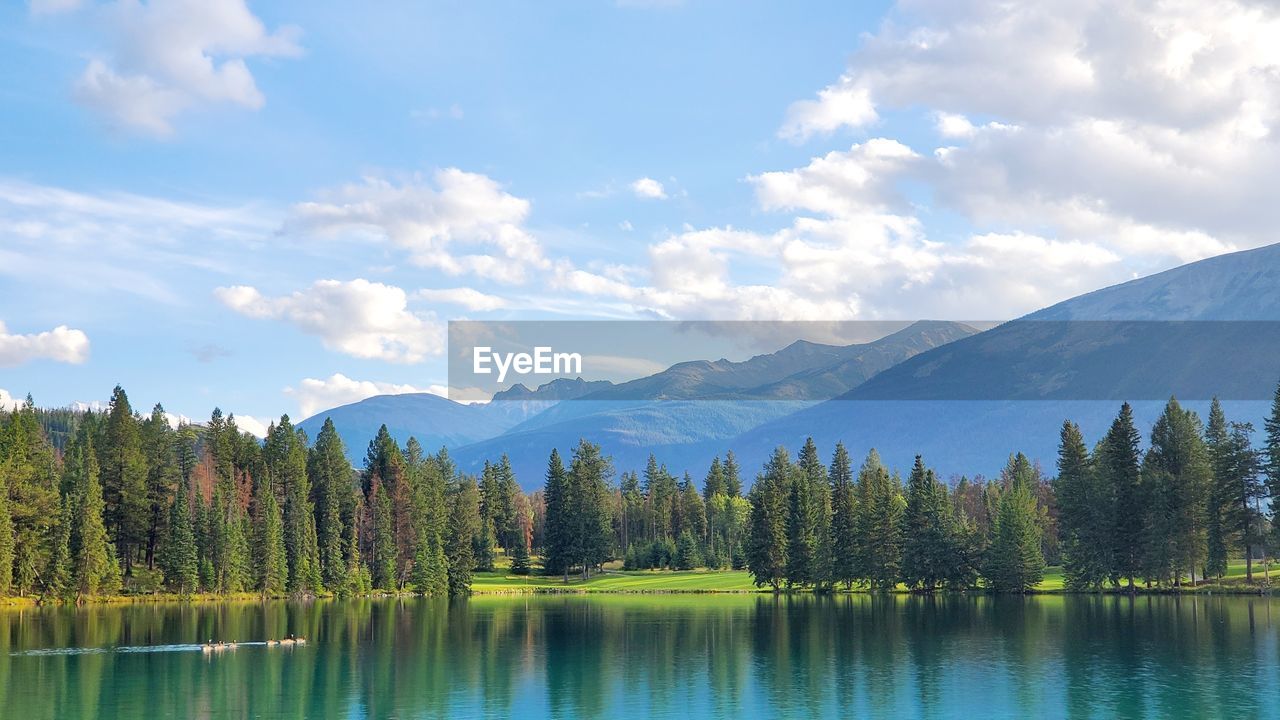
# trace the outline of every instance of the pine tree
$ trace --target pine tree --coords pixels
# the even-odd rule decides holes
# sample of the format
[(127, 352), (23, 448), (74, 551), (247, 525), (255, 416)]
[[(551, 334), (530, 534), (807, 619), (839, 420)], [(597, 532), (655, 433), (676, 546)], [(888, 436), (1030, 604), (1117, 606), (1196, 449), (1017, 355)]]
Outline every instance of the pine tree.
[(1226, 446), (1224, 467), (1225, 475), (1221, 484), (1215, 491), (1221, 493), (1224, 504), (1223, 519), (1229, 529), (1225, 535), (1237, 544), (1231, 548), (1244, 544), (1246, 563), (1246, 582), (1253, 583), (1252, 566), (1254, 545), (1264, 542), (1261, 531), (1262, 519), (1254, 508), (1265, 494), (1265, 487), (1260, 476), (1261, 457), (1252, 445), (1253, 426), (1249, 423), (1229, 423), (1229, 431)]
[(850, 457), (843, 443), (837, 443), (830, 470), (832, 517), (828, 543), (831, 558), (830, 575), (832, 582), (844, 584), (845, 589), (850, 589), (858, 576), (855, 489)]
[(643, 542), (647, 523), (645, 517), (645, 500), (640, 490), (639, 477), (636, 472), (626, 472), (621, 476), (619, 506), (620, 512), (619, 527), (621, 548), (624, 554), (628, 553), (633, 545)]
[(162, 405), (156, 403), (151, 414), (140, 426), (140, 440), (147, 469), (146, 484), (146, 499), (148, 511), (144, 559), (150, 569), (155, 566), (158, 548), (166, 535), (169, 511), (179, 472), (176, 452), (176, 434), (170, 426)]
[(71, 488), (72, 526), (69, 541), (72, 585), (78, 597), (92, 596), (102, 592), (113, 592), (119, 585), (119, 564), (108, 536), (103, 517), (103, 495), (99, 479), (99, 467), (92, 443), (86, 430), (82, 429), (68, 448), (65, 461), (67, 476), (66, 484)]
[(48, 539), (52, 533), (58, 516), (60, 501), (58, 482), (59, 473), (57, 457), (44, 431), (32, 397), (28, 395), (25, 402), (11, 413), (0, 415), (0, 470), (5, 476), (0, 483), (8, 488), (7, 507), (11, 537), (0, 540), (0, 545), (7, 546), (11, 552), (9, 565), (0, 572), (6, 574), (8, 590), (19, 595), (25, 595), (36, 590), (37, 581), (49, 558)]
[(446, 594), (449, 589), (448, 561), (437, 537), (424, 533), (415, 553), (412, 581), (415, 591), (421, 595), (434, 596)]
[(475, 571), (490, 572), (494, 570), (496, 565), (496, 550), (497, 544), (494, 518), (485, 518), (482, 511), (481, 516), (476, 533), (473, 537), (473, 554), (475, 561)]
[(1114, 504), (1111, 508), (1101, 507), (1095, 511), (1104, 515), (1109, 522), (1108, 554), (1111, 560), (1110, 578), (1114, 584), (1127, 579), (1130, 590), (1134, 589), (1134, 579), (1142, 573), (1144, 529), (1147, 512), (1147, 498), (1142, 482), (1139, 449), (1140, 436), (1134, 424), (1132, 409), (1128, 403), (1124, 403), (1118, 415), (1095, 453), (1093, 464), (1099, 484), (1107, 496), (1114, 498)]
[(71, 586), (71, 558), (70, 543), (73, 515), (69, 497), (63, 496), (57, 523), (54, 528), (53, 545), (45, 591), (50, 597), (61, 598), (67, 594)]
[(308, 458), (308, 476), (316, 498), (315, 504), (317, 549), (321, 580), (325, 588), (337, 593), (348, 584), (348, 569), (344, 551), (345, 530), (342, 514), (344, 504), (348, 502), (354, 491), (351, 466), (346, 457), (345, 447), (331, 419), (326, 418)]
[(676, 548), (676, 570), (691, 570), (701, 565), (701, 558), (698, 549), (698, 544), (692, 532), (686, 530), (678, 537)]
[(903, 544), (903, 527), (902, 518), (907, 505), (898, 478), (891, 475), (883, 465), (877, 452), (873, 449), (869, 453), (859, 472), (856, 496), (854, 524), (856, 540), (854, 551), (857, 569), (856, 577), (874, 589), (891, 590), (897, 583), (901, 575)]
[(545, 503), (546, 507), (545, 528), (544, 566), (548, 574), (562, 574), (567, 584), (571, 563), (572, 542), (571, 533), (572, 511), (570, 507), (571, 498), (567, 474), (557, 450), (553, 448), (549, 458), (545, 487)]
[(371, 488), (368, 502), (372, 540), (370, 558), (369, 558), (373, 587), (380, 590), (393, 591), (397, 589), (396, 558), (396, 549), (393, 528), (391, 500), (380, 479), (375, 478)]
[(231, 487), (225, 481), (216, 488), (210, 511), (212, 516), (211, 537), (213, 548), (212, 564), (217, 590), (224, 593), (244, 592), (255, 584), (252, 556), (249, 540), (250, 530), (246, 528), (246, 519)]
[(277, 596), (285, 592), (288, 580), (288, 569), (284, 525), (280, 508), (276, 500), (274, 489), (266, 482), (259, 484), (254, 500), (256, 517), (255, 540), (255, 567), (257, 571), (257, 587), (264, 595)]
[(1277, 386), (1273, 399), (1271, 411), (1264, 422), (1265, 444), (1262, 455), (1262, 467), (1265, 478), (1267, 494), (1272, 498), (1271, 511), (1271, 524), (1273, 528), (1280, 528), (1280, 385)]
[(1015, 474), (1012, 482), (1001, 492), (993, 530), (993, 537), (984, 572), (988, 587), (997, 592), (1022, 593), (1031, 589), (1043, 579), (1044, 562), (1041, 546), (1041, 530), (1035, 497), (1028, 479)]
[(136, 551), (146, 543), (150, 516), (150, 503), (148, 499), (148, 469), (142, 445), (139, 425), (124, 390), (117, 385), (112, 394), (101, 446), (98, 450), (106, 512), (104, 520), (120, 554), (125, 574), (131, 569)]
[(479, 510), (480, 498), (476, 483), (471, 478), (463, 478), (456, 489), (451, 493), (450, 502), (449, 536), (446, 551), (448, 563), (448, 586), (450, 595), (469, 595), (475, 561), (473, 550), (473, 538), (480, 523)]
[(602, 455), (599, 446), (582, 439), (573, 451), (567, 476), (570, 493), (572, 513), (571, 532), (571, 546), (574, 550), (573, 561), (581, 565), (584, 579), (588, 578), (592, 568), (602, 564), (609, 558), (612, 540), (612, 520), (610, 512), (610, 492), (608, 480), (612, 473), (612, 462)]
[(953, 507), (945, 487), (939, 483), (933, 470), (925, 467), (921, 456), (917, 456), (907, 486), (907, 502), (902, 521), (903, 534), (902, 579), (905, 584), (915, 590), (930, 592), (943, 585), (958, 581), (963, 575), (960, 565), (962, 558)]
[(1058, 502), (1064, 550), (1064, 573), (1066, 586), (1076, 590), (1098, 590), (1110, 575), (1112, 564), (1108, 545), (1110, 526), (1109, 509), (1114, 501), (1103, 484), (1098, 481), (1098, 473), (1092, 468), (1079, 427), (1067, 420), (1061, 430), (1058, 465), (1058, 475), (1054, 486)]
[(505, 453), (494, 468), (497, 498), (494, 504), (494, 514), (495, 534), (498, 545), (510, 554), (523, 540), (518, 515), (518, 505), (521, 492), (510, 463), (509, 458)]
[(1211, 472), (1203, 442), (1200, 423), (1194, 412), (1182, 409), (1175, 399), (1171, 399), (1152, 429), (1151, 446), (1142, 464), (1142, 481), (1146, 488), (1149, 509), (1145, 548), (1144, 573), (1149, 579), (1179, 585), (1184, 574), (1193, 573), (1206, 556), (1206, 530), (1205, 515)]
[(1211, 403), (1209, 418), (1205, 431), (1205, 446), (1212, 474), (1212, 486), (1207, 496), (1208, 502), (1206, 510), (1206, 575), (1221, 578), (1226, 574), (1229, 551), (1240, 541), (1235, 534), (1239, 526), (1231, 516), (1239, 509), (1234, 500), (1230, 438), (1226, 418), (1218, 398), (1214, 397)]
[(162, 565), (169, 587), (175, 591), (185, 595), (196, 591), (199, 585), (199, 558), (196, 537), (193, 527), (190, 509), (190, 477), (185, 475), (181, 479), (170, 510), (168, 533), (162, 554)]
[(726, 455), (726, 458), (723, 469), (726, 494), (731, 497), (742, 497), (742, 484), (739, 467), (733, 452), (729, 451)]
[[(6, 479), (10, 474), (5, 467), (6, 472), (0, 472), (0, 596), (8, 595), (12, 590), (13, 571), (15, 552), (15, 537), (12, 519), (9, 484)], [(6, 465), (14, 461), (8, 460)]]
[(794, 585), (812, 585), (820, 589), (828, 587), (831, 563), (830, 545), (831, 501), (826, 468), (822, 463), (812, 438), (807, 438), (798, 458), (799, 473), (793, 489), (788, 528), (789, 540), (788, 555), (789, 559), (788, 582)]
[(788, 522), (791, 490), (796, 472), (784, 447), (778, 447), (767, 462), (763, 472), (757, 479), (749, 495), (751, 506), (747, 544), (747, 565), (757, 587), (768, 585), (776, 592), (787, 577), (788, 559)]
[(812, 495), (813, 485), (805, 471), (792, 472), (787, 513), (786, 581), (789, 588), (808, 586), (818, 579), (816, 554), (818, 541), (816, 530), (818, 522), (815, 510), (816, 500)]
[(529, 542), (527, 534), (522, 528), (520, 534), (520, 538), (517, 542), (513, 550), (511, 565), (511, 573), (517, 575), (528, 575), (531, 571), (531, 561), (529, 549)]

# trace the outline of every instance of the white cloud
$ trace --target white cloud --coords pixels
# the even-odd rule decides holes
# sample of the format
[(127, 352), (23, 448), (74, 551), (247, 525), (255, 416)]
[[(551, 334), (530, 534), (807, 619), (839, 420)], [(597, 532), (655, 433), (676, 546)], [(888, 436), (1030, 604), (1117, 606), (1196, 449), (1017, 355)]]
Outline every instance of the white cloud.
[(83, 331), (62, 325), (51, 330), (29, 334), (12, 334), (8, 332), (4, 323), (0, 321), (0, 367), (11, 367), (40, 359), (46, 359), (65, 363), (80, 364), (88, 360), (90, 344), (88, 337)]
[(506, 308), (510, 306), (509, 302), (503, 298), (481, 292), (472, 288), (461, 287), (444, 289), (422, 289), (416, 293), (419, 298), (432, 302), (458, 305), (473, 311), (490, 311)]
[[(538, 242), (523, 226), (530, 209), (530, 201), (507, 194), (497, 182), (484, 175), (448, 168), (434, 172), (431, 184), (416, 175), (401, 184), (372, 177), (327, 193), (325, 200), (298, 204), (286, 229), (331, 236), (349, 233), (387, 241), (410, 252), (410, 261), (422, 267), (438, 269), (451, 275), (472, 274), (504, 282), (524, 282), (528, 269), (550, 267)], [(486, 251), (454, 255), (456, 248), (475, 249)]]
[(634, 230), (634, 226), (632, 224), (629, 220), (622, 220), (618, 225), (619, 229), (625, 232), (630, 232)]
[(802, 142), (817, 134), (829, 133), (843, 126), (861, 127), (874, 122), (878, 117), (867, 89), (856, 85), (842, 78), (842, 84), (825, 88), (819, 92), (817, 100), (804, 100), (795, 102), (788, 108), (784, 122), (778, 132), (780, 137), (796, 142)]
[(819, 101), (796, 103), (779, 134), (804, 138), (845, 127), (864, 128), (884, 111), (930, 114), (940, 137), (960, 144), (938, 150), (937, 165), (919, 176), (935, 188), (935, 205), (958, 211), (980, 228), (1024, 227), (1058, 235), (1060, 239), (1103, 243), (1141, 273), (1269, 241), (1280, 212), (1270, 193), (1280, 180), (1280, 150), (1273, 138), (1280, 115), (1280, 6), (1241, 0), (1102, 3), (1058, 0), (1033, 5), (965, 0), (903, 0), (877, 32), (864, 38), (841, 77), (819, 93)]
[(647, 177), (642, 177), (631, 183), (630, 187), (637, 197), (648, 199), (667, 199), (668, 195), (662, 183), (654, 179)]
[(265, 438), (267, 434), (270, 423), (249, 415), (237, 414), (231, 414), (234, 418), (237, 428), (259, 438)]
[(325, 379), (305, 378), (295, 387), (284, 388), (285, 393), (297, 399), (301, 416), (306, 419), (319, 412), (355, 402), (378, 395), (413, 393), (431, 393), (447, 398), (447, 387), (439, 385), (432, 385), (425, 387), (418, 387), (411, 385), (351, 379), (340, 373), (336, 373)]
[(266, 297), (255, 288), (248, 286), (221, 287), (215, 290), (215, 297), (232, 310), (251, 318), (283, 320), (304, 332), (319, 337), (325, 347), (354, 357), (404, 363), (415, 363), (443, 351), (444, 335), (441, 325), (432, 315), (412, 312), (407, 306), (408, 298), (401, 288), (360, 279), (350, 281), (320, 280), (305, 290), (279, 297)]
[[(152, 0), (146, 4), (132, 0), (120, 0), (102, 7), (95, 26), (107, 29), (109, 52), (91, 58), (74, 88), (77, 99), (102, 114), (111, 125), (158, 136), (171, 134), (173, 119), (182, 112), (205, 106), (229, 104), (257, 110), (266, 103), (245, 61), (255, 57), (295, 57), (301, 54), (296, 27), (284, 27), (271, 33), (241, 0)], [(66, 2), (41, 2), (41, 10)]]
[(6, 390), (0, 387), (0, 411), (12, 411), (22, 406), (26, 399), (14, 397)]
[(900, 203), (893, 184), (897, 176), (920, 157), (908, 147), (894, 140), (875, 137), (863, 144), (855, 144), (849, 151), (833, 151), (820, 158), (815, 158), (804, 168), (782, 172), (767, 172), (747, 179), (755, 186), (759, 203), (766, 210), (806, 210), (838, 216), (877, 210)]

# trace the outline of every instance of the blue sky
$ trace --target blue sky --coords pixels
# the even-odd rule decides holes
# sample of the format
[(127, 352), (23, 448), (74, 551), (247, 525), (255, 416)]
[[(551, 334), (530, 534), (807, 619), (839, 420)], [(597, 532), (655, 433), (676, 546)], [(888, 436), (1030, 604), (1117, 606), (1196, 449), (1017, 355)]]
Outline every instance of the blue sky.
[(1010, 317), (1088, 290), (1207, 256), (1267, 242), (1276, 151), (1268, 140), (1277, 109), (1275, 13), (1243, 3), (1101, 6), (1064, 3), (1049, 24), (1036, 12), (978, 2), (808, 3), (666, 1), (543, 3), (386, 2), (360, 7), (298, 2), (33, 0), (0, 9), (0, 403), (30, 392), (45, 406), (102, 400), (121, 382), (141, 408), (162, 400), (171, 411), (203, 419), (214, 406), (263, 421), (284, 411), (296, 415), (376, 393), (437, 389), (445, 380), (442, 324), (450, 319), (617, 318), (816, 320)]

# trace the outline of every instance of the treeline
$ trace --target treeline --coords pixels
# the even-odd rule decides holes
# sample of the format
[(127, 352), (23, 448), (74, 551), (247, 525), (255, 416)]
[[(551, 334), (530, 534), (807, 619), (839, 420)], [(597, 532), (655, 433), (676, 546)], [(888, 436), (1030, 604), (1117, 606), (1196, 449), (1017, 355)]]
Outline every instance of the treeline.
[(794, 461), (785, 448), (775, 450), (744, 499), (735, 458), (713, 460), (700, 493), (688, 473), (679, 481), (651, 456), (645, 474), (623, 473), (617, 486), (611, 486), (609, 461), (590, 442), (579, 443), (567, 471), (558, 453), (551, 453), (545, 491), (533, 495), (535, 545), (544, 549), (548, 573), (563, 575), (578, 571), (585, 577), (609, 559), (622, 558), (626, 568), (748, 568), (759, 587), (826, 590), (854, 588), (889, 589), (901, 584), (915, 591), (982, 588), (1000, 592), (1027, 592), (1042, 580), (1046, 566), (1061, 564), (1069, 590), (1098, 590), (1104, 587), (1169, 586), (1224, 577), (1230, 556), (1247, 558), (1247, 582), (1253, 582), (1252, 562), (1270, 544), (1275, 517), (1267, 499), (1280, 492), (1280, 394), (1278, 390), (1262, 449), (1254, 449), (1250, 424), (1228, 422), (1215, 398), (1207, 425), (1172, 399), (1154, 425), (1145, 452), (1129, 404), (1124, 404), (1106, 435), (1089, 451), (1077, 425), (1067, 420), (1062, 428), (1056, 478), (1047, 478), (1022, 453), (1013, 454), (998, 479), (964, 478), (944, 484), (919, 456), (905, 481), (885, 467), (873, 449), (855, 473), (848, 451), (839, 443), (826, 464), (810, 438)]
[[(504, 547), (513, 548), (518, 536), (527, 542), (531, 516), (505, 461), (485, 470), (483, 494), (475, 479), (459, 474), (444, 450), (428, 455), (413, 438), (401, 449), (383, 427), (369, 446), (362, 472), (353, 469), (334, 425), (327, 420), (313, 443), (283, 415), (262, 441), (236, 427), (235, 419), (216, 410), (203, 428), (184, 423), (173, 429), (159, 404), (145, 417), (135, 414), (123, 389), (116, 387), (106, 412), (74, 414), (36, 410), (31, 399), (11, 413), (0, 413), (0, 593), (77, 599), (121, 592), (231, 593), (258, 592), (271, 596), (413, 590), (427, 595), (468, 592), (473, 570), (492, 567), (492, 530), (496, 517), (525, 517), (524, 523), (502, 521)], [(66, 437), (57, 448), (50, 426)]]
[(353, 469), (334, 425), (327, 420), (313, 442), (284, 415), (260, 441), (216, 409), (205, 426), (171, 426), (159, 404), (147, 417), (136, 414), (118, 386), (105, 413), (36, 410), (32, 401), (0, 418), (0, 594), (77, 598), (121, 592), (352, 594), (373, 592), (468, 593), (474, 572), (495, 570), (502, 555), (511, 573), (588, 577), (615, 560), (628, 569), (747, 568), (760, 587), (820, 590), (906, 587), (918, 591), (977, 588), (1022, 593), (1041, 581), (1046, 566), (1062, 564), (1069, 589), (1176, 585), (1224, 576), (1230, 556), (1256, 558), (1269, 546), (1275, 517), (1267, 500), (1280, 490), (1280, 389), (1265, 429), (1265, 448), (1255, 449), (1251, 425), (1229, 422), (1215, 399), (1206, 425), (1172, 399), (1153, 427), (1146, 451), (1127, 403), (1091, 451), (1073, 422), (1063, 423), (1056, 478), (1048, 478), (1022, 454), (1013, 454), (999, 477), (943, 481), (918, 456), (906, 480), (885, 467), (873, 449), (856, 470), (843, 444), (825, 462), (812, 439), (793, 460), (786, 448), (777, 448), (746, 493), (734, 454), (713, 460), (700, 484), (686, 472), (679, 479), (651, 455), (644, 472), (624, 471), (615, 483), (612, 460), (585, 439), (564, 459), (553, 449), (542, 489), (525, 495), (505, 458), (486, 464), (478, 478), (460, 472), (444, 450), (428, 454), (413, 437), (401, 448), (384, 426), (368, 445), (362, 469)]
[(1056, 485), (1062, 527), (1065, 583), (1071, 589), (1092, 590), (1108, 585), (1133, 588), (1138, 584), (1172, 586), (1225, 576), (1229, 557), (1246, 558), (1246, 582), (1253, 582), (1252, 561), (1269, 546), (1276, 514), (1267, 499), (1280, 496), (1280, 389), (1265, 425), (1265, 446), (1257, 450), (1253, 445), (1253, 425), (1228, 421), (1218, 400), (1214, 398), (1206, 426), (1196, 414), (1171, 400), (1153, 426), (1148, 449), (1143, 453), (1130, 406), (1126, 403), (1104, 437), (1089, 452), (1077, 426), (1067, 421), (1062, 428)]

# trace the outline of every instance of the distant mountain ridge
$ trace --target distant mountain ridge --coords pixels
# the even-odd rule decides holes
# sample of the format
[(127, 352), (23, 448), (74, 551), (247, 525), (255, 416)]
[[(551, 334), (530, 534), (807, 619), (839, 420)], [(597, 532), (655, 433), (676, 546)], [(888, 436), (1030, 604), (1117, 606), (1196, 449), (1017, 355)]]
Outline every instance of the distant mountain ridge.
[(699, 360), (682, 362), (651, 376), (619, 384), (585, 395), (588, 400), (652, 400), (759, 399), (816, 400), (831, 398), (856, 386), (877, 373), (917, 353), (977, 333), (976, 329), (962, 323), (939, 321), (920, 321), (873, 341), (840, 346), (798, 340), (775, 352), (757, 355), (744, 361), (717, 360), (713, 361)]
[[(961, 323), (921, 321), (872, 342), (835, 346), (798, 340), (780, 350), (737, 362), (728, 360), (683, 362), (650, 376), (626, 383), (559, 378), (531, 390), (520, 383), (497, 393), (489, 403), (466, 405), (435, 396), (416, 394), (378, 396), (316, 414), (299, 424), (314, 436), (326, 417), (332, 417), (354, 461), (358, 459), (383, 422), (402, 444), (412, 435), (426, 447), (448, 446), (463, 469), (482, 464), (484, 454), (517, 442), (567, 445), (583, 437), (630, 447), (658, 444), (677, 446), (730, 438), (754, 426), (845, 391), (878, 372), (928, 348), (975, 334), (977, 330)], [(545, 461), (545, 452), (539, 450), (538, 465)], [(520, 471), (521, 458), (511, 458)]]
[(1024, 319), (1045, 321), (1049, 320), (1202, 321), (1280, 321), (1280, 243), (1257, 248), (1219, 255), (1078, 296), (1027, 315)]
[(746, 465), (763, 462), (766, 452), (780, 444), (795, 447), (811, 434), (825, 448), (843, 440), (855, 454), (876, 447), (890, 464), (906, 468), (919, 452), (944, 473), (995, 473), (1011, 451), (1022, 451), (1051, 469), (1055, 461), (1058, 430), (1066, 418), (1079, 422), (1089, 443), (1097, 439), (1124, 400), (1131, 400), (1144, 437), (1168, 396), (1180, 391), (1185, 405), (1204, 411), (1212, 394), (1235, 399), (1225, 404), (1231, 420), (1250, 421), (1259, 429), (1272, 393), (1280, 373), (1280, 302), (1280, 244), (1208, 259), (1079, 296), (968, 338), (921, 353), (877, 375), (841, 397), (765, 423), (729, 441)]
[[(414, 396), (384, 396), (330, 411), (374, 420), (382, 407), (403, 406), (394, 435), (403, 442), (411, 432), (448, 446), (462, 469), (475, 472), (485, 460), (508, 453), (525, 488), (539, 486), (551, 447), (566, 452), (582, 437), (602, 444), (619, 471), (639, 468), (652, 451), (672, 469), (701, 475), (712, 457), (732, 448), (750, 477), (777, 444), (795, 449), (811, 434), (826, 455), (842, 440), (855, 455), (877, 447), (890, 465), (906, 469), (917, 452), (942, 473), (995, 473), (1011, 452), (1023, 451), (1049, 469), (1054, 464), (1058, 431), (1064, 419), (1078, 420), (1092, 443), (1130, 393), (1146, 398), (1134, 403), (1140, 431), (1147, 432), (1170, 387), (1193, 388), (1193, 396), (1234, 393), (1246, 398), (1280, 379), (1280, 332), (1269, 334), (1270, 321), (1280, 319), (1280, 244), (1213, 258), (1082, 295), (982, 332), (956, 323), (922, 322), (871, 343), (841, 346), (802, 342), (743, 361), (689, 361), (641, 379), (614, 385), (564, 379), (533, 390), (518, 385), (500, 393), (500, 400), (481, 406), (440, 405), (446, 400), (413, 400)], [(1230, 419), (1260, 423), (1266, 403), (1243, 400), (1226, 403)], [(355, 455), (377, 427), (343, 430), (348, 418), (334, 417)], [(1154, 335), (1144, 327), (1163, 327), (1154, 321), (1175, 321)], [(1204, 336), (1205, 329), (1220, 326), (1219, 334)]]

